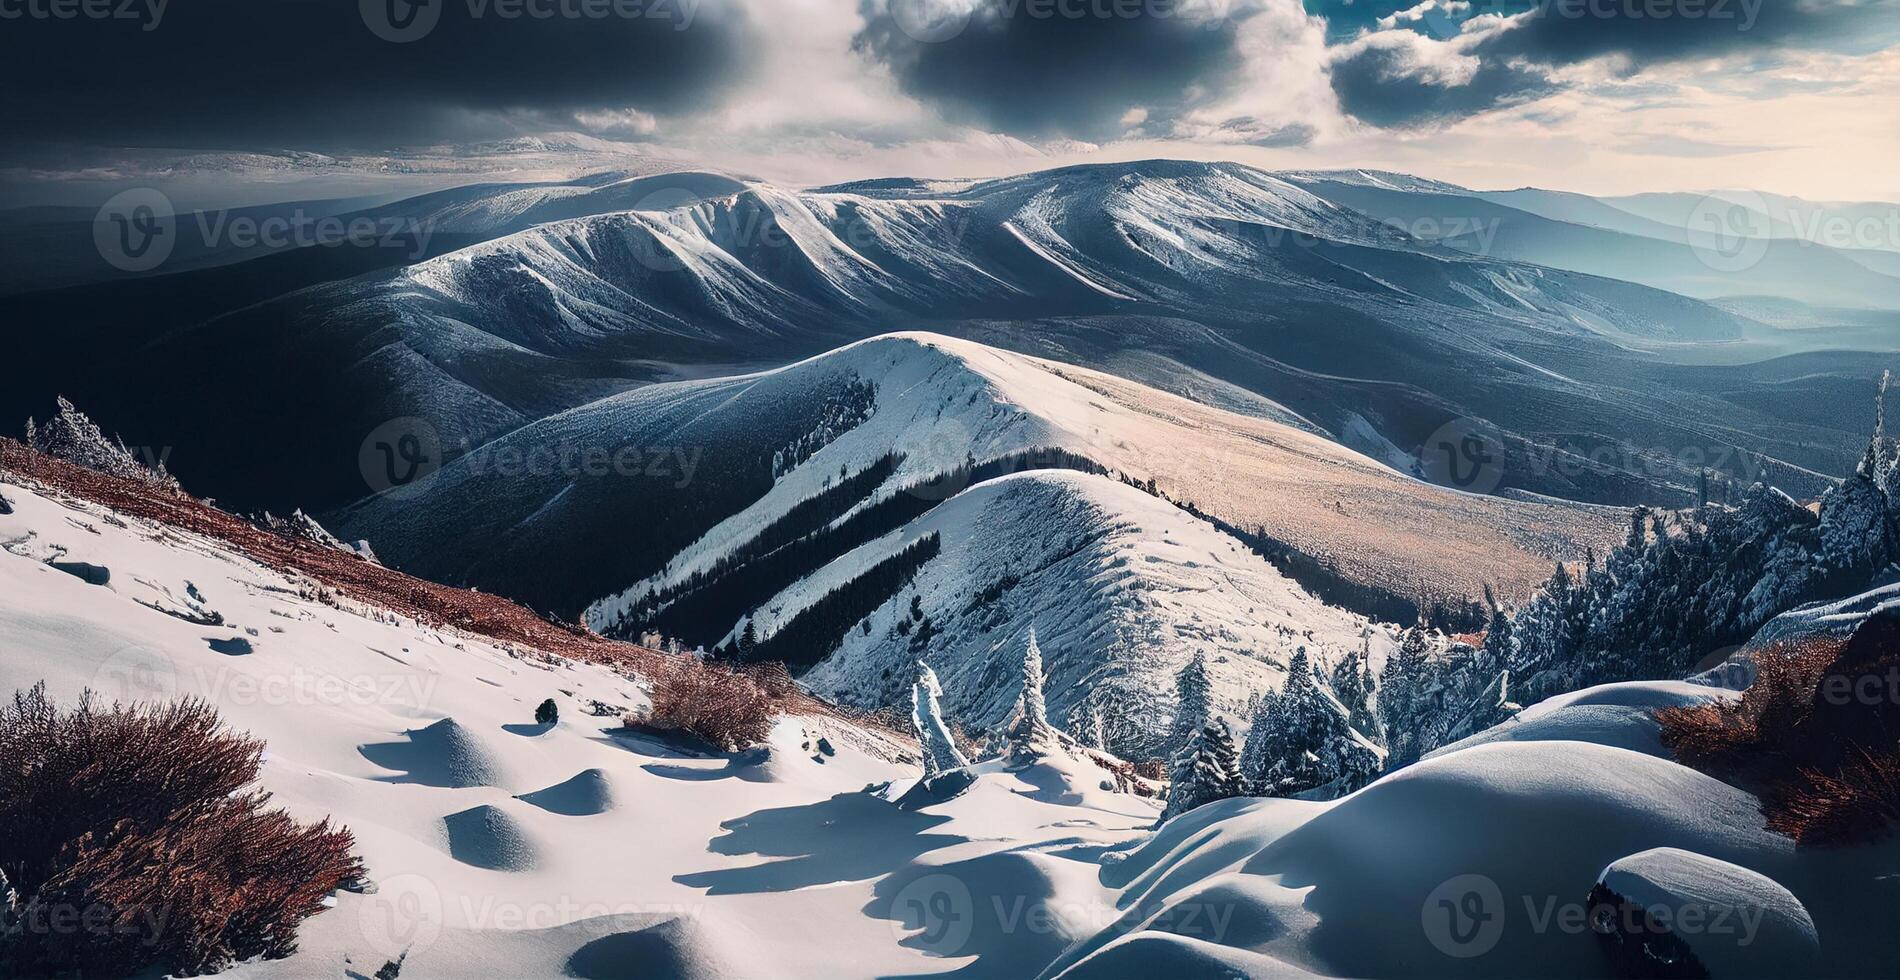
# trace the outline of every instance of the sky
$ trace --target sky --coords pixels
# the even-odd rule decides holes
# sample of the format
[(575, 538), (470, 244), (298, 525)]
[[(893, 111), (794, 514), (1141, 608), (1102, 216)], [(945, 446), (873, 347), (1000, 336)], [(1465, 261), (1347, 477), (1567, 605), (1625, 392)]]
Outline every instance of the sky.
[(300, 171), (313, 154), (351, 158), (326, 187), (349, 189), (348, 170), (390, 172), (377, 155), (398, 147), (453, 158), (471, 144), (545, 134), (579, 134), (593, 146), (682, 159), (791, 183), (811, 184), (882, 175), (988, 176), (1074, 162), (1161, 157), (1234, 160), (1271, 168), (1380, 167), (1485, 188), (1539, 186), (1602, 194), (1747, 187), (1823, 200), (1900, 200), (1900, 0), (1215, 0), (190, 0), (0, 0), (0, 180), (13, 190), (0, 203), (60, 199), (60, 188), (166, 172)]

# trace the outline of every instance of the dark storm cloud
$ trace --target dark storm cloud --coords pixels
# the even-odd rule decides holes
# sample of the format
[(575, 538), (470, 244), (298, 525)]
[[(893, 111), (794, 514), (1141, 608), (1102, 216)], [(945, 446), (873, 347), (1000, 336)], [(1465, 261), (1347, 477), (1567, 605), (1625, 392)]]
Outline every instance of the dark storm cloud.
[(278, 143), (317, 147), (373, 146), (502, 135), (517, 123), (535, 129), (586, 110), (629, 107), (665, 115), (708, 105), (743, 70), (754, 30), (734, 0), (421, 0), (129, 0), (0, 0), (0, 141), (35, 140), (85, 143), (253, 147)]
[(1190, 91), (1206, 96), (1230, 85), (1241, 62), (1236, 43), (1239, 22), (1258, 9), (1252, 2), (1217, 4), (1202, 0), (975, 0), (973, 13), (942, 19), (930, 15), (943, 9), (967, 11), (954, 0), (862, 0), (866, 23), (854, 47), (889, 66), (905, 93), (936, 106), (952, 119), (1020, 136), (1101, 139), (1120, 134), (1122, 117), (1133, 108), (1145, 108), (1164, 119), (1193, 100)]
[(1463, 118), (1478, 113), (1530, 101), (1550, 93), (1555, 88), (1542, 73), (1495, 60), (1482, 60), (1472, 77), (1458, 84), (1444, 84), (1405, 61), (1403, 49), (1367, 45), (1333, 62), (1331, 84), (1344, 112), (1380, 127), (1401, 128), (1425, 126)]
[(1900, 40), (1900, 3), (1895, 0), (1547, 0), (1513, 28), (1495, 33), (1477, 48), (1479, 53), (1493, 58), (1520, 58), (1537, 64), (1559, 66), (1611, 55), (1625, 57), (1636, 67), (1657, 63), (1778, 49), (1877, 50)]
[[(1333, 64), (1332, 85), (1346, 113), (1376, 125), (1398, 128), (1431, 125), (1535, 99), (1556, 90), (1549, 77), (1550, 70), (1610, 56), (1632, 72), (1658, 63), (1805, 49), (1865, 54), (1900, 42), (1900, 0), (1538, 0), (1476, 0), (1456, 10), (1464, 19), (1487, 14), (1507, 16), (1466, 23), (1473, 36), (1455, 45), (1457, 55), (1477, 59), (1476, 71), (1456, 85), (1438, 84), (1431, 69), (1422, 69), (1403, 54), (1405, 47), (1356, 41)], [(1412, 33), (1415, 24), (1386, 34)], [(1337, 12), (1340, 0), (1322, 0)], [(1337, 14), (1358, 21), (1364, 14)], [(1439, 42), (1449, 57), (1452, 44)]]

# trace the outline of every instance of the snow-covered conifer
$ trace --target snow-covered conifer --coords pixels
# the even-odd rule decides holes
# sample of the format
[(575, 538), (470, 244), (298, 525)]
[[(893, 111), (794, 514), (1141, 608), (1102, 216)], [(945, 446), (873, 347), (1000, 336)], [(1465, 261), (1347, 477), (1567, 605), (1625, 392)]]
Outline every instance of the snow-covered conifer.
[(1157, 825), (1175, 816), (1215, 801), (1240, 795), (1242, 790), (1236, 747), (1226, 721), (1217, 718), (1210, 721), (1191, 740), (1178, 776), (1171, 783), (1166, 805)]
[(1011, 754), (1019, 757), (1040, 754), (1056, 741), (1055, 731), (1048, 721), (1043, 687), (1044, 680), (1041, 654), (1033, 625), (1029, 631), (1023, 660), (1021, 689), (1006, 732)]
[(176, 488), (178, 483), (165, 471), (162, 461), (150, 467), (137, 459), (120, 439), (107, 437), (96, 424), (64, 397), (58, 397), (57, 412), (41, 426), (29, 417), (26, 430), (26, 444), (38, 452), (90, 469), (111, 475), (127, 477), (170, 488)]
[(920, 660), (916, 680), (913, 686), (913, 708), (912, 719), (919, 738), (924, 776), (931, 776), (943, 771), (965, 767), (970, 763), (959, 749), (942, 717), (939, 700), (942, 690), (934, 671)]
[(1170, 727), (1167, 748), (1171, 759), (1182, 755), (1211, 718), (1211, 690), (1204, 652), (1197, 649), (1187, 664), (1176, 676), (1176, 702), (1173, 722)]

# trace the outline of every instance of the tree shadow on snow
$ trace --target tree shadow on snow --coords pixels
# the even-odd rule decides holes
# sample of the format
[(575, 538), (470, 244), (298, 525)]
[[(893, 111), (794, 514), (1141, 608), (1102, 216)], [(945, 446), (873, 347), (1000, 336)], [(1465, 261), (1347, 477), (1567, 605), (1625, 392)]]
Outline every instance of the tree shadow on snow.
[(703, 888), (713, 895), (784, 891), (845, 881), (859, 881), (885, 875), (932, 850), (964, 842), (961, 836), (925, 833), (950, 817), (900, 810), (885, 800), (857, 791), (812, 804), (763, 810), (721, 824), (728, 833), (709, 842), (711, 853), (736, 856), (745, 855), (786, 858), (759, 865), (675, 875), (674, 880), (690, 887)]
[(523, 737), (533, 738), (542, 736), (553, 731), (558, 726), (550, 724), (526, 723), (515, 723), (513, 724), (505, 724), (501, 727), (507, 733)]
[(675, 765), (647, 764), (641, 767), (656, 776), (683, 781), (713, 781), (728, 778), (736, 778), (743, 781), (764, 783), (775, 781), (766, 766), (771, 757), (769, 748), (758, 747), (732, 755), (721, 768), (712, 769)]
[(681, 733), (664, 733), (654, 729), (644, 728), (637, 730), (620, 726), (600, 729), (604, 737), (595, 740), (647, 758), (669, 760), (710, 758), (713, 754), (710, 747), (703, 742)]
[(1018, 852), (1005, 852), (940, 866), (912, 864), (876, 882), (872, 900), (861, 910), (872, 918), (892, 920), (896, 927), (910, 932), (899, 944), (941, 958), (977, 957), (956, 971), (889, 977), (883, 980), (918, 980), (922, 977), (1029, 977), (1039, 975), (1050, 962), (1079, 937), (1093, 930), (1089, 921), (1067, 922), (1048, 878), (1033, 860)]
[(1036, 801), (1061, 806), (1077, 806), (1084, 802), (1084, 796), (1074, 791), (1066, 775), (1055, 768), (1046, 764), (1038, 763), (1011, 770), (1012, 775), (1031, 786), (1032, 790), (1027, 792), (1017, 791), (1021, 795)]

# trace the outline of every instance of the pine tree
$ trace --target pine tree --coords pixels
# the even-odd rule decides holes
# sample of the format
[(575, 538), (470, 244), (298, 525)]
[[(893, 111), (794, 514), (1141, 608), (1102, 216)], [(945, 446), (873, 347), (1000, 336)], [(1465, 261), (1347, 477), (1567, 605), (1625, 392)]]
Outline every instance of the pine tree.
[(1372, 680), (1369, 666), (1370, 658), (1370, 629), (1362, 639), (1362, 650), (1349, 653), (1334, 669), (1330, 683), (1335, 695), (1348, 712), (1348, 723), (1352, 728), (1369, 736), (1375, 736), (1379, 728), (1371, 706)]
[(131, 478), (175, 490), (179, 485), (165, 470), (161, 460), (150, 467), (137, 459), (118, 437), (107, 437), (94, 422), (64, 397), (58, 397), (56, 414), (41, 426), (29, 417), (26, 429), (26, 444), (34, 450), (79, 466), (112, 475)]
[(1165, 808), (1158, 821), (1157, 826), (1178, 815), (1215, 801), (1240, 795), (1242, 788), (1236, 751), (1231, 732), (1224, 720), (1214, 719), (1207, 723), (1190, 742), (1180, 774), (1171, 784)]
[(1253, 701), (1248, 736), (1240, 754), (1237, 767), (1243, 791), (1253, 795), (1265, 795), (1265, 774), (1273, 768), (1284, 735), (1280, 730), (1287, 716), (1283, 704), (1283, 692), (1269, 690)]
[(913, 686), (913, 707), (912, 720), (919, 739), (924, 777), (928, 777), (947, 770), (962, 768), (969, 765), (969, 761), (959, 749), (942, 717), (939, 700), (942, 690), (934, 671), (919, 660), (917, 678)]
[[(1599, 683), (1682, 676), (1714, 650), (1752, 637), (1770, 618), (1803, 603), (1839, 599), (1864, 591), (1890, 573), (1900, 556), (1900, 445), (1886, 436), (1884, 398), (1890, 380), (1883, 377), (1876, 399), (1873, 437), (1855, 471), (1821, 498), (1818, 514), (1762, 481), (1749, 486), (1735, 506), (1713, 503), (1671, 515), (1635, 508), (1623, 543), (1601, 560), (1589, 553), (1579, 575), (1559, 566), (1543, 589), (1513, 615), (1494, 607), (1484, 647), (1428, 662), (1424, 682), (1401, 689), (1383, 681), (1378, 700), (1394, 767), (1488, 725), (1522, 705)], [(1388, 663), (1389, 682), (1412, 673), (1397, 662)], [(1402, 717), (1407, 729), (1393, 728)]]
[(1176, 705), (1166, 747), (1171, 759), (1181, 756), (1211, 718), (1211, 689), (1204, 652), (1196, 650), (1187, 664), (1176, 676)]
[(1322, 715), (1325, 710), (1304, 646), (1289, 659), (1285, 683), (1278, 695), (1264, 705), (1250, 732), (1242, 775), (1248, 791), (1260, 796), (1285, 796), (1312, 788), (1326, 781), (1319, 767), (1319, 754), (1328, 733)]
[(538, 707), (535, 714), (535, 720), (537, 724), (546, 726), (557, 724), (559, 715), (558, 706), (554, 699), (550, 698), (543, 701)]
[(1042, 659), (1034, 627), (1029, 630), (1023, 661), (1021, 689), (1006, 733), (1012, 756), (1020, 758), (1044, 754), (1057, 740), (1054, 730), (1047, 720)]
[(1429, 676), (1431, 642), (1423, 625), (1414, 625), (1405, 631), (1398, 652), (1387, 661), (1380, 680), (1377, 713), (1386, 738), (1388, 770), (1400, 768), (1417, 760), (1424, 750), (1421, 746), (1421, 717)]

